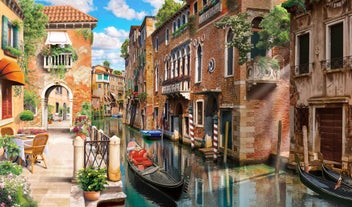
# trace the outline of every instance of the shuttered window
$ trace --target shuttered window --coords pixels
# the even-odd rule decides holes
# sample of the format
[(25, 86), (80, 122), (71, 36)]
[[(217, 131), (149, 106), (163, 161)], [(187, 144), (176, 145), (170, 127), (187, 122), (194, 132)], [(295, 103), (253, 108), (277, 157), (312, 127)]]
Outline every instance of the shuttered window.
[(3, 15), (2, 18), (2, 37), (1, 44), (3, 51), (8, 46), (18, 49), (20, 48), (19, 33), (19, 29), (9, 21), (7, 17)]
[(1, 87), (2, 95), (2, 119), (12, 118), (12, 86), (10, 82), (3, 79)]

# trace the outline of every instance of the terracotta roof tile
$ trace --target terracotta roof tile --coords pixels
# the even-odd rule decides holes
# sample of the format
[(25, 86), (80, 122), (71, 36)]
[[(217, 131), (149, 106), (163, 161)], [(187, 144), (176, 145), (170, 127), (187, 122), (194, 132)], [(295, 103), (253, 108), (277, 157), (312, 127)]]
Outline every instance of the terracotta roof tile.
[(50, 23), (73, 22), (95, 22), (99, 21), (95, 18), (85, 13), (80, 11), (72, 6), (67, 5), (65, 6), (45, 6), (44, 8), (44, 12), (48, 17), (49, 24)]

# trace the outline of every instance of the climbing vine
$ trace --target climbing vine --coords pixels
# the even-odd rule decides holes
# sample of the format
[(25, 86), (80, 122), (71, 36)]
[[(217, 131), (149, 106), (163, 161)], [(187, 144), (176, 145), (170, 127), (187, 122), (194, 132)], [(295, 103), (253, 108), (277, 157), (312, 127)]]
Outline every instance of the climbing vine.
[(251, 29), (251, 25), (247, 19), (248, 15), (248, 14), (244, 13), (240, 13), (240, 14), (232, 16), (226, 16), (221, 19), (217, 22), (215, 23), (215, 27), (218, 28), (224, 29), (225, 28), (230, 28), (232, 31), (234, 35), (233, 34), (233, 39), (227, 43), (229, 47), (235, 47), (238, 49), (239, 53), (239, 64), (241, 65), (247, 62), (247, 53), (251, 50), (253, 46), (251, 43), (250, 39), (252, 34)]

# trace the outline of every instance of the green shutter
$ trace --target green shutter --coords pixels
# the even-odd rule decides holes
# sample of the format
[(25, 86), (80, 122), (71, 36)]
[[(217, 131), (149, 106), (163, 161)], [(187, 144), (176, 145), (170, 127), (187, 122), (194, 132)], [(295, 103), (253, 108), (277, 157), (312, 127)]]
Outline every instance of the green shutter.
[(20, 49), (19, 33), (19, 28), (17, 27), (13, 27), (14, 36), (13, 37), (13, 47), (17, 49)]
[(5, 49), (7, 47), (8, 43), (8, 37), (7, 39), (8, 31), (8, 20), (3, 14), (2, 19), (2, 42), (1, 46), (2, 44), (2, 49)]

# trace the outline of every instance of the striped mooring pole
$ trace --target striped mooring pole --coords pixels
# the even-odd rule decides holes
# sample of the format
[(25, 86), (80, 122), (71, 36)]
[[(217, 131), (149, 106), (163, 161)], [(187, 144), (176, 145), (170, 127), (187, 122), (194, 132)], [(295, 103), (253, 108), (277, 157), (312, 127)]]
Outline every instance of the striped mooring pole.
[(214, 160), (216, 163), (218, 156), (218, 117), (216, 113), (213, 118), (214, 123), (213, 128), (213, 139), (214, 155)]
[(190, 133), (191, 143), (191, 147), (193, 150), (195, 146), (194, 141), (194, 135), (193, 120), (193, 109), (191, 104), (189, 107), (189, 127)]

